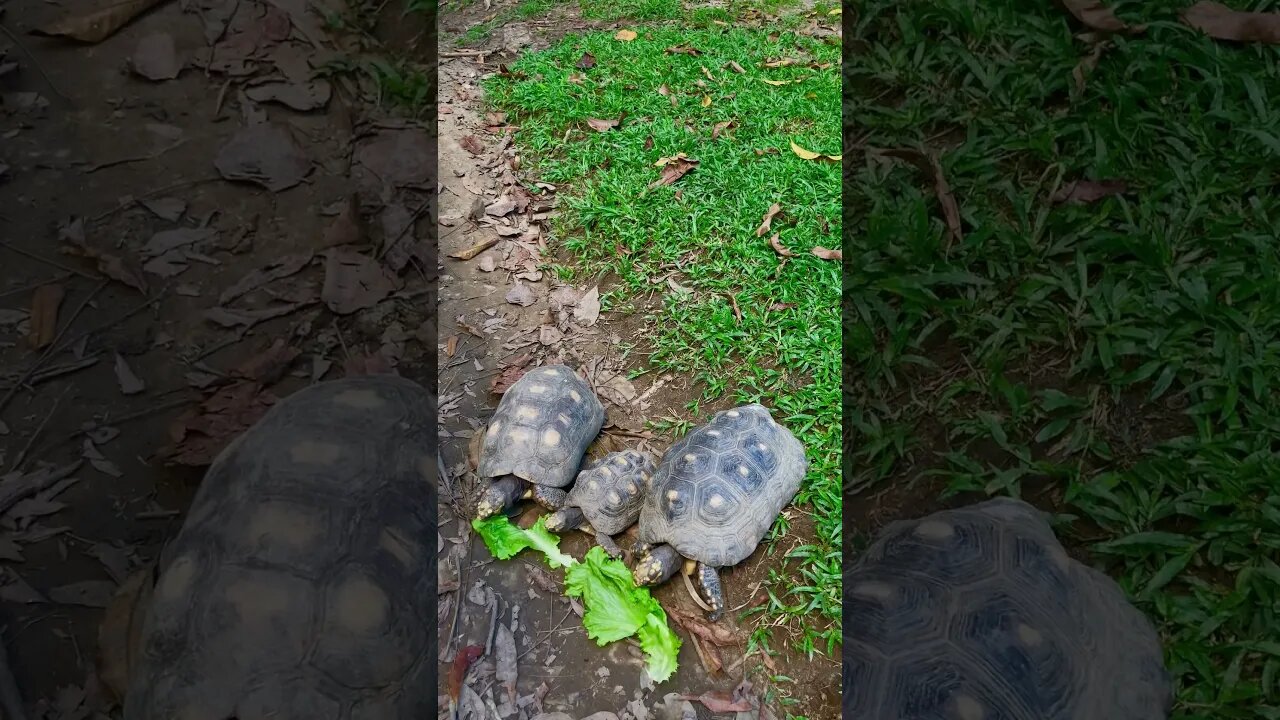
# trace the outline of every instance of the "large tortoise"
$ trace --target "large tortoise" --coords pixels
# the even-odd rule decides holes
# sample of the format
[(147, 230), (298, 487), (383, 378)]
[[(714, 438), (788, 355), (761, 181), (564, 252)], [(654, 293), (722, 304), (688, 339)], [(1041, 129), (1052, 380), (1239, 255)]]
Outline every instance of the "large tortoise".
[(1041, 512), (1018, 500), (998, 499), (887, 526), (872, 546), (847, 569), (844, 580), (843, 716), (865, 720), (1164, 720), (1171, 709), (1171, 690), (1156, 631), (1109, 577), (1068, 557)]
[(494, 413), (483, 439), (477, 471), (480, 477), (491, 481), (476, 503), (476, 517), (483, 519), (503, 513), (521, 499), (531, 499), (548, 510), (558, 510), (566, 498), (565, 488), (574, 480), (586, 450), (603, 426), (605, 409), (585, 381), (566, 365), (549, 365), (530, 370), (507, 390)]
[(713, 621), (720, 617), (726, 604), (716, 568), (735, 565), (750, 556), (782, 510), (797, 493), (808, 466), (802, 444), (785, 428), (774, 421), (767, 409), (756, 403), (717, 413), (708, 424), (697, 427), (670, 448), (659, 463), (640, 515), (633, 577), (638, 585), (656, 585), (668, 579), (683, 565), (684, 580), (694, 575), (695, 596)]
[(411, 381), (394, 375), (373, 375), (316, 384), (288, 396), (221, 452), (209, 468), (180, 531), (162, 554), (145, 610), (123, 704), (125, 720), (418, 720), (436, 712), (434, 605), (435, 592), (436, 414), (432, 394)]
[(593, 533), (597, 542), (612, 558), (622, 557), (622, 551), (613, 540), (612, 536), (623, 532), (637, 521), (643, 501), (650, 487), (655, 466), (653, 458), (646, 452), (630, 449), (612, 453), (592, 463), (579, 475), (561, 508), (546, 517), (545, 526), (551, 532), (560, 533), (577, 528)]

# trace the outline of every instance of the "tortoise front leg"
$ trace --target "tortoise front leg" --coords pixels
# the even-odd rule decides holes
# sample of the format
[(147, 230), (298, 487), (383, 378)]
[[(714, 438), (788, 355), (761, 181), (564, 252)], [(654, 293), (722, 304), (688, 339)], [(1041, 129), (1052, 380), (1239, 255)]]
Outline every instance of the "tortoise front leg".
[(495, 479), (482, 493), (476, 504), (476, 517), (482, 520), (497, 516), (516, 504), (519, 499), (528, 496), (528, 482), (518, 477), (510, 475)]
[(722, 616), (725, 606), (722, 583), (715, 569), (703, 563), (697, 563), (694, 573), (694, 583), (696, 588), (709, 609), (707, 619), (712, 622), (718, 621)]
[(567, 499), (567, 492), (557, 488), (553, 488), (531, 483), (526, 493), (525, 497), (532, 500), (546, 510), (554, 512), (560, 509)]
[(633, 571), (633, 578), (637, 586), (653, 586), (664, 582), (680, 569), (682, 559), (678, 552), (668, 543), (655, 546), (650, 546), (642, 552), (638, 553), (638, 559)]
[(545, 528), (551, 533), (562, 533), (577, 528), (585, 528), (585, 516), (580, 508), (564, 506), (545, 517)]
[(596, 532), (594, 534), (597, 543), (606, 553), (610, 558), (617, 559), (621, 558), (623, 554), (621, 547), (616, 543), (612, 537), (604, 533)]

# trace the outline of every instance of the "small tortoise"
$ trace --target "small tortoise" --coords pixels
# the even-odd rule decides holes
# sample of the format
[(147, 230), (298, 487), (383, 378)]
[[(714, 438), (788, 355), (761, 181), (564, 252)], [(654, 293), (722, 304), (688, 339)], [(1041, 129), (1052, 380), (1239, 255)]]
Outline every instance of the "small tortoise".
[(577, 528), (594, 533), (597, 543), (612, 557), (617, 558), (623, 556), (621, 550), (611, 537), (624, 531), (637, 521), (644, 498), (650, 486), (655, 466), (653, 458), (647, 453), (635, 450), (626, 450), (613, 453), (593, 463), (579, 475), (563, 506), (546, 518), (545, 527), (552, 532), (560, 533)]
[(1018, 500), (999, 499), (887, 526), (869, 549), (846, 571), (844, 581), (843, 716), (869, 720), (968, 720), (1164, 720), (1172, 707), (1171, 686), (1156, 631), (1109, 577), (1068, 557), (1041, 512)]
[(562, 489), (573, 481), (588, 447), (603, 426), (605, 409), (584, 380), (566, 365), (553, 365), (531, 369), (507, 390), (494, 413), (483, 440), (477, 474), (493, 481), (477, 501), (476, 516), (482, 520), (505, 512), (521, 499), (531, 499), (548, 510), (557, 510), (564, 502), (567, 493)]
[(284, 399), (220, 453), (209, 468), (182, 527), (143, 582), (151, 592), (136, 616), (141, 618), (137, 655), (130, 658), (123, 714), (124, 720), (212, 720), (266, 718), (285, 720), (418, 720), (436, 712), (435, 584), (436, 422), (435, 402), (430, 393), (412, 381), (393, 375), (371, 375), (315, 384)]
[(689, 575), (696, 575), (694, 598), (707, 610), (712, 621), (719, 619), (726, 604), (716, 568), (735, 565), (750, 556), (782, 510), (797, 493), (808, 466), (802, 444), (785, 428), (775, 422), (766, 408), (753, 404), (717, 413), (710, 422), (693, 430), (669, 449), (660, 462), (641, 512), (634, 579), (638, 585), (656, 585), (670, 578), (682, 564), (686, 583)]

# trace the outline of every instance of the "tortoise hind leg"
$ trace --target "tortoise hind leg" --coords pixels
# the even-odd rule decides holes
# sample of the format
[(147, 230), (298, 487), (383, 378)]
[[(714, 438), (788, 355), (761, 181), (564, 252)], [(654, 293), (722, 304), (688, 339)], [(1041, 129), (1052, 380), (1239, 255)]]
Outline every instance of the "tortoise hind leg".
[(534, 484), (530, 484), (525, 497), (532, 500), (546, 510), (554, 512), (560, 509), (564, 504), (567, 498), (567, 492), (561, 489)]
[(725, 606), (725, 599), (723, 593), (723, 587), (717, 571), (713, 568), (703, 563), (697, 563), (694, 572), (694, 585), (709, 609), (707, 619), (712, 622), (718, 621), (723, 614)]

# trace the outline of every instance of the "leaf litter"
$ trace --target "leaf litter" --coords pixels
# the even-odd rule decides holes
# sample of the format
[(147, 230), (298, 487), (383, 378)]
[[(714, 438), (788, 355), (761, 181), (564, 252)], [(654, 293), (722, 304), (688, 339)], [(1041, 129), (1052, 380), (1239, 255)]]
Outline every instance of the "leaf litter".
[(291, 132), (285, 127), (271, 123), (261, 123), (246, 127), (237, 132), (219, 151), (214, 162), (216, 169), (227, 180), (248, 182), (260, 185), (272, 192), (280, 192), (300, 184), (311, 172), (312, 164)]
[(57, 332), (57, 322), (59, 309), (65, 296), (65, 291), (60, 285), (47, 284), (39, 287), (33, 292), (29, 315), (30, 323), (28, 342), (31, 348), (36, 349), (44, 348), (52, 342)]
[(908, 148), (900, 148), (881, 151), (884, 155), (910, 162), (933, 183), (935, 195), (939, 202), (951, 242), (961, 241), (963, 237), (959, 208), (949, 186), (938, 158), (935, 153)]
[(1050, 200), (1056, 204), (1068, 203), (1077, 204), (1088, 204), (1096, 202), (1107, 197), (1121, 195), (1129, 192), (1129, 184), (1122, 180), (1079, 180), (1069, 182), (1060, 187)]
[(115, 2), (110, 2), (104, 6), (68, 15), (32, 31), (35, 34), (72, 39), (91, 44), (95, 44), (111, 36), (140, 15), (161, 2), (161, 0), (123, 0)]
[(1181, 18), (1184, 23), (1203, 32), (1213, 39), (1235, 42), (1248, 43), (1280, 44), (1280, 13), (1240, 11), (1209, 0), (1203, 0), (1182, 11)]

